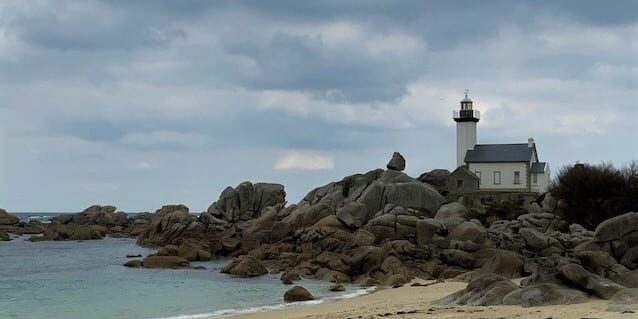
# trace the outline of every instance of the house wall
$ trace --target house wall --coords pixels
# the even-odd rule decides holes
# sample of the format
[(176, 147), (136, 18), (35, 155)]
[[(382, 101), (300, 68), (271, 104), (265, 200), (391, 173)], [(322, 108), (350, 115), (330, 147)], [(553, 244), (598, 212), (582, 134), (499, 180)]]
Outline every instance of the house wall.
[(467, 151), (467, 150), (474, 149), (477, 141), (477, 123), (473, 122), (457, 122), (457, 167), (465, 165), (464, 161)]
[[(478, 181), (468, 173), (459, 170), (455, 170), (446, 180), (446, 187), (447, 191), (451, 194), (469, 194), (477, 192), (479, 188)], [(460, 187), (458, 184), (458, 180), (462, 181), (462, 185)]]
[(537, 183), (533, 183), (533, 179), (532, 177), (531, 189), (532, 191), (540, 193), (544, 193), (548, 191), (549, 184), (551, 175), (549, 167), (548, 167), (544, 173), (540, 174), (536, 174), (537, 176)]
[[(519, 190), (523, 191), (528, 190), (528, 163), (469, 163), (469, 170), (475, 173), (480, 172), (481, 180), (479, 190)], [(494, 184), (494, 172), (498, 170), (501, 174), (501, 184)], [(520, 171), (520, 184), (514, 184), (514, 171)]]

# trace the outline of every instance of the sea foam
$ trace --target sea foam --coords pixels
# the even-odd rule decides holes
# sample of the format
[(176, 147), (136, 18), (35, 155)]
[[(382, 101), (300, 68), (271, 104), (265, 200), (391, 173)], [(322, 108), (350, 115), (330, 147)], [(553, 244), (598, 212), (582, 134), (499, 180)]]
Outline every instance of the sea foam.
[(220, 310), (208, 313), (204, 313), (188, 315), (182, 315), (158, 318), (153, 319), (190, 319), (213, 318), (229, 316), (234, 315), (256, 313), (283, 309), (309, 305), (315, 305), (320, 304), (327, 300), (339, 300), (352, 298), (368, 294), (374, 291), (377, 287), (370, 287), (363, 289), (358, 289), (353, 292), (331, 297), (327, 297), (319, 300), (314, 300), (301, 302), (285, 303), (274, 305), (255, 307), (240, 309), (228, 309)]

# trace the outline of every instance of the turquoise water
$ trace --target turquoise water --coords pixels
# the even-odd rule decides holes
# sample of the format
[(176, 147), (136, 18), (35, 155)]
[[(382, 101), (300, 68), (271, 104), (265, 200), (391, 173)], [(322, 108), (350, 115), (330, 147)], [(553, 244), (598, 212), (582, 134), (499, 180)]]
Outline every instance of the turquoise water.
[[(254, 279), (239, 279), (218, 273), (226, 261), (195, 263), (205, 266), (208, 270), (176, 270), (134, 269), (123, 267), (127, 254), (134, 253), (148, 254), (154, 251), (135, 245), (135, 240), (109, 238), (97, 241), (73, 242), (43, 242), (31, 243), (19, 237), (12, 241), (0, 243), (0, 318), (50, 319), (135, 318), (167, 318), (171, 317), (196, 318), (198, 314), (212, 314), (231, 313), (236, 310), (281, 305), (283, 294), (288, 287), (281, 284), (276, 275), (269, 275)], [(302, 280), (301, 284), (318, 297), (329, 298), (337, 296), (328, 291), (329, 283)], [(346, 294), (356, 292), (353, 287)]]

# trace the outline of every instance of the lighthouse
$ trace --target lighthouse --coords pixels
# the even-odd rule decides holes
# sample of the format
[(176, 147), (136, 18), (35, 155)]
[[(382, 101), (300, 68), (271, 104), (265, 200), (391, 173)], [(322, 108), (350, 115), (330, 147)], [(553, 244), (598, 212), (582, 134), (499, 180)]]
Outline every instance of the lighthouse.
[(466, 90), (464, 99), (460, 101), (460, 110), (453, 111), (453, 118), (457, 126), (457, 167), (465, 165), (465, 156), (468, 150), (473, 150), (477, 142), (477, 124), (480, 119), (480, 112), (476, 110), (473, 110), (473, 102), (468, 96), (468, 90)]

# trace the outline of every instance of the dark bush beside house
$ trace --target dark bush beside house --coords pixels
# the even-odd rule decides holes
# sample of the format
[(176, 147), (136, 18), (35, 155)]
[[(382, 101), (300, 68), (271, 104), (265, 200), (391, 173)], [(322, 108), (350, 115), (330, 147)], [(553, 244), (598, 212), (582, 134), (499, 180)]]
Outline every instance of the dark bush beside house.
[(593, 229), (604, 220), (632, 211), (638, 211), (638, 162), (634, 161), (626, 167), (618, 169), (610, 164), (593, 165), (589, 164), (579, 164), (563, 167), (558, 173), (555, 179), (551, 182), (549, 190), (552, 196), (562, 201), (561, 212), (565, 220), (583, 225), (589, 229)]

